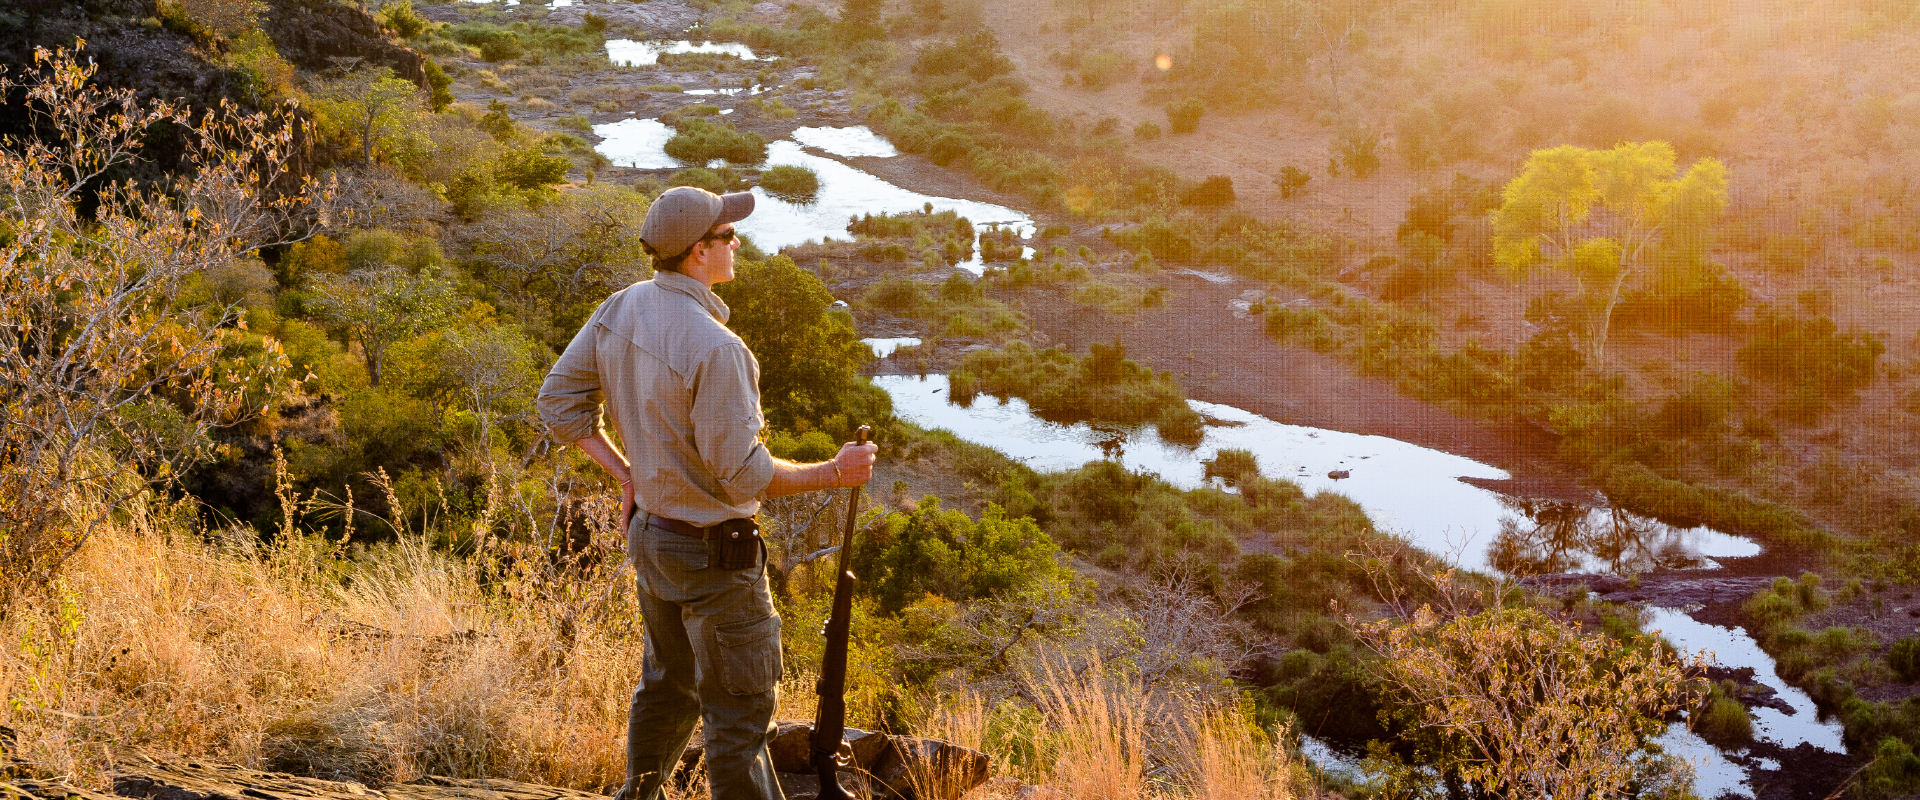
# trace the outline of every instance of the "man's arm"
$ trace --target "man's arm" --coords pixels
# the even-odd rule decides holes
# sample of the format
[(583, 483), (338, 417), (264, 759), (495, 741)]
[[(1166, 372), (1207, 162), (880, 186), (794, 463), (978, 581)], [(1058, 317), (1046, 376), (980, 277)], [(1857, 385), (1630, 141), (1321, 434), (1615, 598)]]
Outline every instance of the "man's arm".
[(764, 492), (767, 498), (779, 497), (826, 489), (863, 485), (870, 480), (878, 448), (877, 444), (858, 445), (846, 442), (833, 460), (811, 464), (798, 464), (778, 458), (773, 459), (774, 469), (773, 478)]
[(574, 443), (620, 483), (622, 500), (621, 511), (621, 521), (630, 521), (634, 510), (635, 494), (629, 462), (612, 443), (603, 430), (597, 430), (593, 436), (576, 440)]

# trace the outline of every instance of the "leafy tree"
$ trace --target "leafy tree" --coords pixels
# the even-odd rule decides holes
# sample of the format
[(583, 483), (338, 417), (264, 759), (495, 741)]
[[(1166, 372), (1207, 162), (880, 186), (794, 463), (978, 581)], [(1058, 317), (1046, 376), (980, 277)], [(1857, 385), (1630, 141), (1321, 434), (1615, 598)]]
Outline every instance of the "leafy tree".
[(478, 441), (484, 449), (490, 441), (496, 415), (528, 408), (543, 376), (550, 354), (547, 348), (510, 326), (487, 325), (465, 327), (449, 332), (442, 350), (443, 368), (457, 382), (478, 422)]
[(1625, 644), (1600, 632), (1588, 632), (1531, 608), (1502, 606), (1477, 610), (1463, 605), (1448, 573), (1436, 577), (1443, 608), (1423, 604), (1402, 623), (1386, 620), (1355, 627), (1355, 635), (1381, 658), (1382, 679), (1391, 695), (1411, 709), (1421, 745), (1441, 773), (1491, 796), (1530, 799), (1614, 796), (1672, 778), (1672, 764), (1647, 754), (1647, 745), (1666, 730), (1665, 715), (1697, 704), (1703, 688), (1686, 677), (1688, 670), (1704, 664), (1683, 665), (1648, 642)]
[(1274, 181), (1279, 188), (1283, 199), (1289, 199), (1305, 193), (1305, 189), (1311, 178), (1310, 174), (1296, 166), (1288, 165), (1281, 170), (1281, 176)]
[(382, 360), (389, 347), (439, 325), (452, 316), (460, 297), (453, 285), (427, 272), (414, 274), (398, 267), (384, 266), (354, 272), (344, 276), (324, 275), (315, 277), (313, 284), (318, 296), (317, 309), (329, 322), (345, 329), (360, 342), (370, 381), (375, 387), (380, 384)]
[(389, 67), (356, 69), (340, 77), (322, 82), (314, 93), (322, 129), (345, 134), (360, 145), (364, 163), (372, 164), (375, 147), (406, 134), (417, 126), (424, 110), (419, 88), (411, 82), (395, 77)]
[(600, 186), (562, 193), (537, 207), (498, 209), (459, 231), (470, 264), (480, 267), (477, 275), (522, 313), (542, 310), (563, 315), (581, 305), (596, 303), (608, 293), (649, 275), (649, 262), (639, 244), (638, 233), (646, 211), (643, 196), (622, 187)]
[[(76, 51), (37, 49), (29, 67), (0, 75), (0, 95), (18, 98), (36, 136), (0, 144), (0, 317), (0, 558), (0, 616), (18, 598), (43, 586), (71, 554), (153, 482), (171, 481), (210, 452), (209, 431), (261, 412), (288, 383), (282, 381), (287, 362), (277, 341), (245, 332), (241, 308), (191, 296), (197, 276), (227, 268), (257, 248), (283, 242), (311, 198), (311, 187), (285, 181), (294, 152), (290, 114), (248, 115), (226, 106), (197, 116), (175, 103), (138, 101), (131, 90), (102, 90), (91, 83), (95, 66), (80, 63)], [(162, 124), (172, 129), (169, 145), (182, 168), (175, 174), (148, 181), (115, 181), (112, 175), (142, 161), (147, 137)], [(292, 192), (262, 198), (263, 186), (290, 186)]]
[(1379, 141), (1378, 134), (1363, 126), (1346, 126), (1336, 136), (1333, 143), (1333, 157), (1350, 174), (1359, 179), (1369, 178), (1382, 165), (1378, 153)]
[(1044, 579), (1064, 580), (1070, 573), (1059, 562), (1061, 552), (1055, 542), (1029, 518), (1010, 518), (1000, 506), (991, 503), (977, 522), (958, 510), (942, 509), (939, 498), (928, 495), (910, 514), (893, 516), (880, 530), (860, 541), (860, 563), (867, 564), (870, 576), (859, 585), (890, 612), (896, 612), (930, 593), (958, 602), (1011, 593)]
[(761, 365), (760, 387), (763, 405), (772, 426), (792, 430), (803, 420), (815, 425), (845, 411), (858, 368), (872, 351), (859, 342), (848, 315), (829, 311), (834, 299), (821, 280), (785, 256), (776, 255), (764, 262), (741, 261), (733, 281), (716, 286), (716, 292), (732, 309), (729, 326), (746, 341)]
[(1726, 206), (1726, 170), (1717, 159), (1702, 159), (1676, 178), (1675, 152), (1668, 143), (1624, 143), (1610, 150), (1589, 150), (1571, 145), (1533, 152), (1519, 175), (1505, 187), (1503, 202), (1494, 215), (1496, 262), (1517, 273), (1543, 267), (1568, 272), (1580, 283), (1581, 301), (1588, 309), (1587, 341), (1594, 364), (1602, 364), (1612, 315), (1631, 279), (1657, 266), (1702, 258), (1714, 224)]

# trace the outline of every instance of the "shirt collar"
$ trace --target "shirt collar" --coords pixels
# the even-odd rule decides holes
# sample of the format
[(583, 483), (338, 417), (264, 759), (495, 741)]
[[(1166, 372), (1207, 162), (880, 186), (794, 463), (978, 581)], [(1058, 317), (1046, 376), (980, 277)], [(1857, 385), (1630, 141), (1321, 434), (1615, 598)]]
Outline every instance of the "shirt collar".
[(684, 294), (694, 299), (718, 320), (724, 324), (729, 320), (730, 308), (702, 282), (680, 273), (671, 271), (657, 270), (652, 281), (658, 286)]

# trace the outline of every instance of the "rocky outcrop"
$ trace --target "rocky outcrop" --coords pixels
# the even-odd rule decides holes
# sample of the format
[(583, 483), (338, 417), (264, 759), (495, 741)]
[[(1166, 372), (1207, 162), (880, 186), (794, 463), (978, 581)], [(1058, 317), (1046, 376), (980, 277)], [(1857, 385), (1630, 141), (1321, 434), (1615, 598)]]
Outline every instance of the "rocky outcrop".
[[(991, 760), (983, 753), (935, 739), (890, 735), (848, 728), (844, 737), (852, 751), (852, 766), (841, 773), (842, 786), (864, 787), (871, 796), (909, 800), (954, 800), (987, 780)], [(782, 721), (768, 749), (788, 800), (813, 800), (820, 789), (810, 764), (810, 726), (805, 722)], [(702, 744), (695, 740), (682, 758), (682, 770), (691, 770), (701, 760)]]
[(583, 24), (586, 14), (591, 13), (606, 20), (611, 31), (653, 37), (683, 37), (688, 29), (705, 20), (705, 14), (699, 9), (685, 3), (671, 0), (652, 0), (644, 3), (579, 3), (552, 9), (545, 17), (545, 24), (576, 26)]
[[(113, 777), (113, 795), (84, 790), (32, 775), (12, 761), (13, 732), (0, 727), (0, 800), (119, 800), (126, 797), (141, 800), (605, 800), (604, 796), (562, 788), (502, 779), (462, 779), (432, 776), (416, 781), (373, 789), (357, 782), (324, 780), (197, 761), (162, 761), (145, 758), (121, 765)], [(985, 754), (938, 740), (847, 730), (854, 766), (842, 772), (842, 785), (866, 796), (904, 800), (954, 800), (986, 780), (990, 761)], [(782, 722), (770, 750), (788, 800), (811, 800), (818, 795), (818, 781), (810, 774), (808, 728), (804, 723)], [(696, 742), (682, 760), (682, 779), (689, 779), (702, 754)]]
[(391, 38), (361, 4), (340, 0), (270, 0), (263, 26), (284, 58), (302, 69), (318, 72), (333, 69), (341, 58), (391, 68), (396, 76), (426, 87), (425, 60), (419, 53)]

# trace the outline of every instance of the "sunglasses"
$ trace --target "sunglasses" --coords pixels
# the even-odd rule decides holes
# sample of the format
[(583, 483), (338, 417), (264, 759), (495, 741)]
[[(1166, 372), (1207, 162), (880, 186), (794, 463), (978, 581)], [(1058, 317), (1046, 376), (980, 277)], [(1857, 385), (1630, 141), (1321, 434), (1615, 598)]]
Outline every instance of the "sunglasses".
[(701, 237), (699, 241), (703, 242), (708, 241), (720, 241), (726, 243), (731, 243), (738, 237), (737, 230), (733, 228), (729, 228), (724, 231), (716, 233), (710, 233)]

